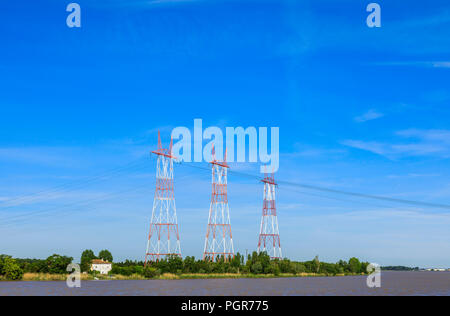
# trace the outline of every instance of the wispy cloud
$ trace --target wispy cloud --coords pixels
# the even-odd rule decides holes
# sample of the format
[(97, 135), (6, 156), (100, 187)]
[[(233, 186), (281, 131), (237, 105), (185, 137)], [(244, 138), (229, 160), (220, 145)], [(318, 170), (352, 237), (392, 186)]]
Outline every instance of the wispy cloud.
[(396, 132), (396, 135), (403, 138), (412, 139), (408, 142), (398, 143), (354, 140), (346, 140), (341, 142), (343, 145), (367, 151), (387, 157), (390, 159), (396, 159), (409, 156), (434, 156), (444, 158), (450, 157), (450, 130), (429, 130), (409, 129)]
[(406, 130), (399, 131), (398, 130), (397, 135), (404, 137), (411, 138), (416, 138), (421, 139), (427, 141), (433, 141), (446, 143), (450, 144), (450, 130), (428, 130), (412, 129), (408, 129)]
[(202, 0), (111, 0), (105, 1), (93, 0), (95, 1), (91, 1), (90, 5), (104, 6), (108, 5), (109, 6), (119, 6), (138, 7), (142, 7), (154, 5), (159, 4), (183, 3), (195, 2), (204, 1)]
[(395, 66), (412, 67), (416, 67), (437, 68), (450, 68), (450, 61), (392, 61), (390, 62), (380, 62), (374, 63), (374, 65), (383, 66)]
[(433, 67), (438, 68), (450, 68), (450, 62), (433, 62)]
[(4, 148), (0, 148), (0, 161), (16, 162), (23, 163), (25, 162), (34, 164), (59, 166), (63, 165), (65, 166), (70, 165), (74, 163), (74, 159), (70, 158), (73, 153), (78, 150), (77, 148), (61, 147), (56, 148), (50, 147), (8, 147)]
[(168, 3), (178, 3), (195, 2), (200, 0), (148, 0), (150, 1), (145, 1), (149, 4), (153, 4)]
[(413, 173), (409, 173), (405, 175), (399, 175), (391, 174), (393, 175), (388, 175), (387, 178), (391, 179), (395, 179), (412, 178), (416, 178), (433, 177), (438, 177), (442, 175), (438, 174), (427, 174)]
[(391, 209), (385, 209), (381, 208), (379, 209), (368, 209), (363, 211), (353, 212), (348, 212), (344, 214), (336, 214), (331, 216), (338, 217), (342, 217), (348, 220), (351, 219), (374, 220), (378, 219), (381, 220), (388, 218), (413, 219), (421, 220), (430, 219), (436, 219), (441, 220), (450, 221), (450, 213), (427, 213), (422, 210), (412, 210), (399, 208)]
[(370, 110), (363, 114), (354, 118), (355, 121), (359, 123), (362, 123), (367, 121), (374, 120), (380, 118), (384, 116), (384, 114), (373, 109), (370, 109)]
[(87, 200), (101, 198), (107, 194), (103, 192), (94, 192), (75, 190), (78, 188), (72, 188), (73, 193), (68, 190), (63, 190), (59, 191), (55, 189), (47, 192), (22, 196), (0, 197), (0, 202), (3, 202), (0, 205), (0, 213), (5, 210), (2, 208), (7, 208), (7, 210), (12, 207), (32, 204), (35, 205), (43, 203), (54, 202), (58, 202), (67, 203), (67, 201), (76, 201), (85, 199)]
[(290, 153), (284, 153), (280, 155), (284, 158), (290, 159), (301, 158), (307, 158), (328, 157), (326, 158), (335, 157), (343, 157), (341, 156), (347, 153), (347, 151), (346, 150), (340, 149), (332, 149), (310, 148), (305, 148), (305, 149)]
[(328, 148), (317, 146), (313, 146), (306, 144), (297, 142), (293, 145), (294, 149), (292, 152), (281, 153), (282, 158), (290, 159), (303, 158), (312, 158), (325, 157), (328, 159), (332, 157), (337, 158), (341, 157), (347, 153), (347, 151), (341, 148)]
[(410, 18), (406, 20), (403, 19), (396, 22), (396, 27), (409, 28), (415, 27), (420, 28), (432, 26), (439, 26), (450, 22), (450, 12), (447, 8), (443, 8), (440, 13), (436, 14), (426, 15), (420, 16), (414, 19)]

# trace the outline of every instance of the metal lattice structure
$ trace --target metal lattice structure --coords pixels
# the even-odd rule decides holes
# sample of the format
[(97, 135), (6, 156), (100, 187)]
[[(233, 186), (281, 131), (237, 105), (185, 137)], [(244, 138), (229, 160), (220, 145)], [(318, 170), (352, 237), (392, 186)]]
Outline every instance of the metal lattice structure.
[(265, 252), (273, 259), (282, 259), (281, 243), (280, 240), (277, 216), (275, 198), (277, 184), (274, 179), (274, 175), (272, 173), (270, 176), (266, 174), (265, 178), (261, 180), (264, 184), (264, 193), (263, 210), (258, 246), (258, 253)]
[(203, 260), (209, 260), (214, 261), (218, 258), (222, 257), (227, 260), (234, 258), (234, 249), (232, 237), (229, 208), (227, 194), (227, 171), (229, 167), (226, 161), (226, 151), (224, 161), (220, 162), (215, 159), (215, 152), (213, 146), (212, 155), (212, 194), (209, 215), (204, 249)]
[(172, 154), (172, 139), (169, 150), (162, 148), (160, 134), (158, 131), (158, 149), (151, 152), (157, 156), (156, 187), (154, 200), (145, 260), (145, 264), (163, 259), (169, 256), (177, 256), (181, 257), (181, 251), (174, 194), (173, 162), (176, 158)]

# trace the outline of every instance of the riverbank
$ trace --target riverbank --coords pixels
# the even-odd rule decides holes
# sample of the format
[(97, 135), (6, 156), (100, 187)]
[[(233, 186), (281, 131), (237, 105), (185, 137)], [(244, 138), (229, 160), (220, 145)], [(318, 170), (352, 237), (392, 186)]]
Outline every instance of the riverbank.
[[(82, 280), (138, 280), (153, 279), (166, 280), (189, 279), (253, 279), (293, 277), (337, 276), (352, 275), (359, 275), (367, 272), (368, 262), (362, 262), (354, 256), (347, 261), (341, 260), (335, 263), (321, 262), (317, 255), (312, 261), (298, 262), (287, 259), (272, 259), (264, 252), (259, 253), (254, 252), (245, 257), (238, 253), (232, 258), (217, 258), (217, 260), (197, 260), (193, 257), (188, 256), (183, 259), (177, 256), (173, 256), (153, 262), (146, 266), (144, 262), (126, 260), (122, 262), (117, 262), (108, 267), (108, 272), (113, 276), (104, 276), (96, 272), (83, 273)], [(22, 259), (0, 254), (0, 280), (49, 281), (64, 281), (67, 277), (67, 266), (73, 262), (73, 258), (55, 254), (45, 259)], [(83, 271), (92, 271), (92, 264), (96, 258), (91, 250), (87, 250), (82, 253), (79, 268)], [(112, 255), (108, 252), (110, 262), (112, 262)], [(108, 251), (104, 250), (101, 255)]]
[[(165, 273), (150, 279), (155, 280), (178, 280), (201, 279), (259, 279), (278, 278), (323, 277), (336, 277), (362, 275), (360, 274), (341, 274), (331, 275), (327, 274), (307, 273), (291, 274), (293, 273), (283, 273), (278, 275), (270, 274), (237, 274), (229, 273), (217, 274), (219, 273), (207, 274), (194, 273), (188, 274), (179, 274)], [(81, 274), (81, 280), (85, 281), (102, 280), (147, 280), (143, 275), (135, 274), (129, 276), (119, 275), (101, 275)], [(21, 281), (66, 281), (68, 276), (69, 275), (63, 274), (35, 273), (25, 273)], [(8, 281), (5, 279), (0, 277), (0, 281)]]
[(81, 281), (81, 288), (68, 288), (65, 281), (55, 282), (0, 282), (0, 296), (24, 296), (28, 295), (51, 296), (132, 296), (140, 295), (149, 296), (223, 296), (227, 297), (240, 296), (261, 296), (338, 295), (342, 296), (353, 295), (441, 295), (446, 296), (450, 295), (450, 272), (425, 272), (421, 271), (407, 272), (387, 271), (382, 274), (382, 288), (368, 288), (366, 276), (332, 277), (304, 277), (286, 278), (282, 277), (273, 279), (261, 278), (214, 279), (176, 280), (128, 280), (106, 281)]

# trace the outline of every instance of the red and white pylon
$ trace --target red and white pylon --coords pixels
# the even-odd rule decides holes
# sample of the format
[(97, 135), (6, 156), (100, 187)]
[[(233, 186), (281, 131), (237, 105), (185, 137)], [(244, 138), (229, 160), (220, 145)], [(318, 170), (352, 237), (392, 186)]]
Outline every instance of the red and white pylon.
[(226, 161), (226, 151), (224, 161), (220, 162), (216, 160), (214, 146), (212, 152), (212, 194), (209, 215), (206, 235), (204, 249), (203, 260), (208, 260), (215, 261), (219, 257), (223, 257), (226, 261), (234, 257), (234, 249), (232, 236), (227, 191), (227, 171), (229, 167)]
[(181, 257), (181, 251), (174, 194), (173, 161), (177, 158), (172, 155), (172, 139), (169, 150), (162, 148), (160, 134), (158, 131), (158, 149), (151, 152), (159, 157), (157, 159), (156, 184), (156, 188), (151, 219), (145, 262), (146, 265), (149, 261), (155, 262), (168, 256), (177, 256)]
[(260, 230), (258, 246), (258, 253), (265, 252), (273, 259), (282, 259), (281, 243), (280, 240), (277, 216), (275, 200), (276, 187), (277, 185), (274, 179), (273, 172), (270, 176), (266, 174), (265, 178), (261, 180), (264, 184), (264, 192), (263, 211)]

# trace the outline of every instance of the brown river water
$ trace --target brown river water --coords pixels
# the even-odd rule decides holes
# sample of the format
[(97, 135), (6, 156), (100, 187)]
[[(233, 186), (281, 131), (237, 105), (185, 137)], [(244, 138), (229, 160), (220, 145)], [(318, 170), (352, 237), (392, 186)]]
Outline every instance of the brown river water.
[(81, 288), (68, 288), (65, 282), (0, 282), (0, 296), (9, 295), (125, 295), (169, 295), (192, 296), (233, 296), (308, 295), (441, 295), (450, 296), (450, 272), (383, 272), (381, 279), (381, 288), (371, 289), (366, 286), (366, 276), (330, 277), (286, 278), (270, 279), (220, 279), (198, 280), (141, 280), (81, 281)]

